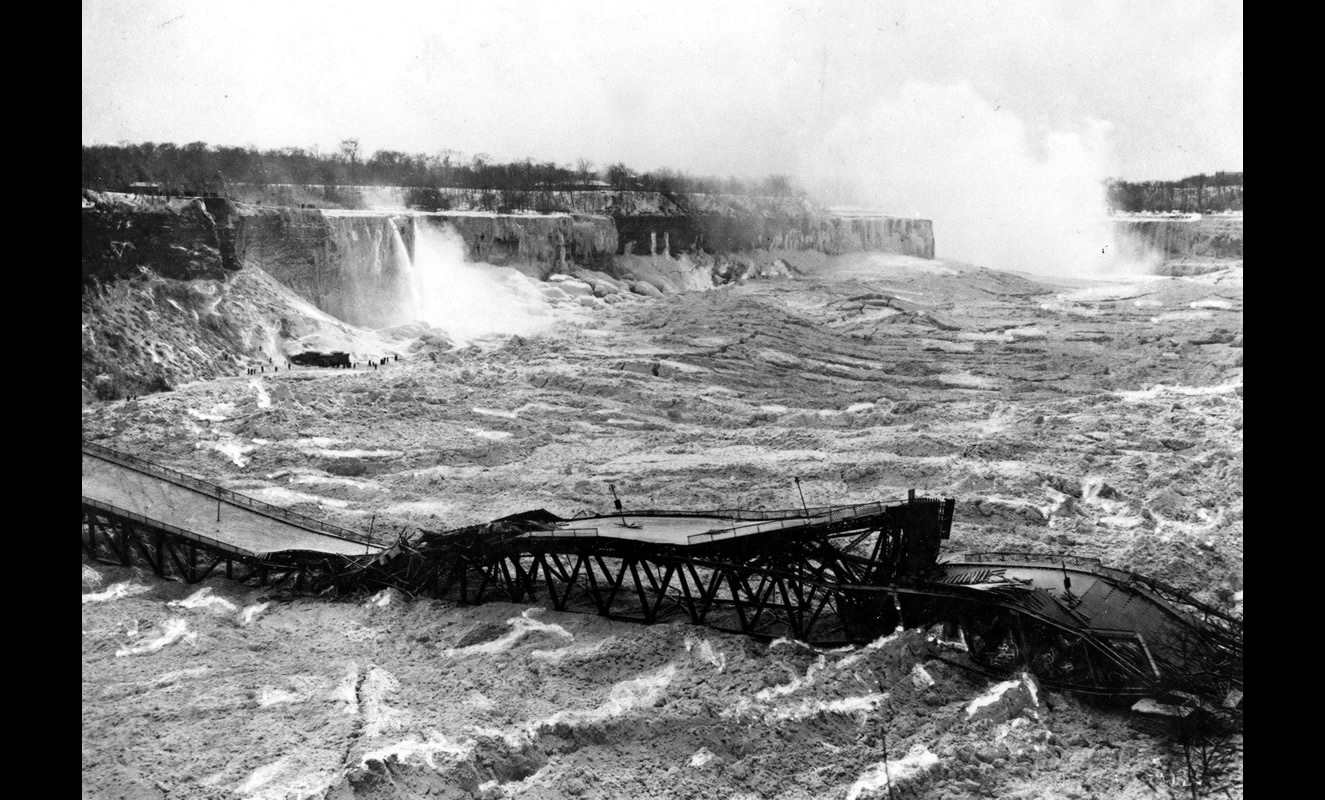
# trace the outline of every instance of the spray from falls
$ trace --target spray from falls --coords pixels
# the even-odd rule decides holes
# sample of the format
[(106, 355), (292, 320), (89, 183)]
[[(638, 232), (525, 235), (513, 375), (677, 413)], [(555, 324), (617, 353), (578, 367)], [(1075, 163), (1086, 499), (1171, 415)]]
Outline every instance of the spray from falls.
[(840, 120), (814, 154), (827, 193), (903, 216), (919, 216), (933, 219), (937, 257), (1005, 269), (1057, 275), (1104, 276), (1147, 271), (1135, 254), (1121, 246), (1107, 211), (1105, 179), (1112, 173), (1109, 124), (1089, 118), (1053, 130), (1043, 122), (1025, 122), (1010, 109), (981, 95), (968, 83), (940, 85), (911, 81), (894, 97), (885, 97)]
[(411, 268), (409, 254), (393, 219), (387, 217), (347, 212), (324, 214), (328, 239), (320, 255), (313, 290), (320, 308), (352, 324), (373, 328), (387, 327), (410, 319), (407, 306)]
[(404, 304), (411, 317), (446, 332), (457, 344), (463, 345), (481, 336), (493, 334), (531, 334), (551, 323), (550, 309), (536, 282), (513, 269), (465, 261), (466, 248), (462, 237), (449, 226), (435, 226), (417, 216), (414, 220), (414, 257)]
[[(414, 265), (398, 224), (392, 219), (389, 224), (392, 240), (391, 252), (393, 253), (400, 274), (407, 277), (401, 284), (403, 289), (399, 310), (396, 316), (408, 320), (422, 320), (422, 308), (418, 288), (418, 280), (415, 274)], [(410, 224), (417, 230), (417, 222), (411, 218)]]

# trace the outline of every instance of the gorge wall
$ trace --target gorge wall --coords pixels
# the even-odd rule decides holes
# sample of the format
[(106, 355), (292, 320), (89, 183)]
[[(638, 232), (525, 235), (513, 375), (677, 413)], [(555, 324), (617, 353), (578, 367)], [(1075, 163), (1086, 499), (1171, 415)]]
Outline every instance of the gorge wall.
[(240, 268), (240, 262), (234, 250), (233, 241), (224, 237), (216, 221), (202, 200), (194, 198), (169, 198), (111, 194), (85, 190), (82, 194), (82, 273), (84, 284), (95, 279), (104, 281), (135, 274), (142, 268), (149, 268), (158, 275), (174, 279), (219, 278)]
[(412, 269), (417, 235), (422, 228), (453, 230), (464, 242), (467, 260), (512, 267), (539, 279), (555, 271), (566, 272), (576, 267), (608, 271), (618, 243), (610, 218), (565, 214), (543, 215), (498, 215), (469, 212), (393, 213), (262, 207), (217, 201), (220, 224), (233, 235), (239, 260), (260, 267), (324, 311), (353, 324), (379, 328), (417, 317), (417, 273)]
[(1243, 259), (1243, 216), (1206, 216), (1198, 217), (1117, 218), (1114, 222), (1118, 243), (1124, 250), (1123, 255), (1140, 260), (1159, 258), (1165, 260), (1192, 259), (1196, 260)]
[[(510, 228), (527, 226), (531, 214), (504, 212), (537, 211), (539, 216), (565, 214), (578, 218), (610, 217), (616, 231), (616, 255), (667, 253), (674, 256), (702, 251), (711, 256), (760, 249), (816, 250), (830, 254), (865, 251), (891, 252), (933, 259), (934, 234), (930, 220), (877, 216), (832, 214), (801, 197), (786, 197), (606, 190), (538, 191), (504, 191), (455, 188), (417, 188), (392, 186), (256, 185), (238, 184), (230, 190), (253, 205), (314, 206), (321, 208), (410, 213), (440, 211), (453, 213), (452, 221), (465, 237), (475, 259), (496, 263), (526, 262), (542, 248), (536, 237), (532, 242)], [(485, 219), (507, 220), (483, 231), (484, 223), (465, 216), (464, 212), (480, 212)], [(592, 265), (577, 252), (570, 259), (584, 267), (603, 268), (604, 260)], [(583, 237), (574, 237), (581, 251)], [(537, 261), (550, 263), (544, 254)]]
[(871, 250), (933, 256), (932, 229), (928, 221), (835, 216), (799, 208), (794, 201), (738, 206), (692, 203), (688, 209), (660, 195), (643, 193), (584, 193), (577, 212), (500, 214), (469, 211), (375, 211), (250, 205), (219, 197), (175, 198), (84, 191), (82, 198), (83, 346), (83, 401), (87, 403), (167, 390), (181, 382), (242, 373), (247, 368), (278, 367), (290, 341), (321, 325), (328, 330), (342, 322), (374, 329), (436, 317), (419, 313), (440, 291), (452, 299), (466, 297), (451, 280), (466, 261), (513, 268), (522, 275), (485, 273), (529, 292), (528, 278), (544, 280), (557, 276), (561, 283), (537, 285), (535, 293), (581, 304), (618, 302), (618, 293), (645, 295), (706, 289), (747, 278), (792, 274), (796, 251), (831, 253)]
[(679, 202), (655, 192), (581, 192), (571, 193), (575, 211), (545, 214), (466, 211), (368, 211), (259, 206), (208, 198), (223, 239), (231, 238), (237, 259), (263, 268), (321, 309), (354, 324), (377, 328), (409, 318), (412, 293), (410, 264), (420, 228), (451, 229), (463, 240), (466, 260), (510, 267), (537, 279), (583, 269), (629, 278), (620, 258), (641, 255), (725, 254), (766, 250), (814, 250), (830, 254), (875, 250), (931, 258), (935, 247), (931, 221), (883, 217), (844, 217), (820, 212), (795, 199), (676, 196)]
[[(174, 199), (84, 192), (83, 278), (132, 274), (142, 266), (168, 278), (221, 278), (247, 264), (258, 266), (323, 311), (352, 324), (376, 329), (417, 318), (418, 276), (413, 266), (416, 240), (423, 230), (449, 230), (463, 242), (464, 260), (514, 268), (535, 279), (589, 270), (632, 281), (639, 277), (662, 291), (707, 287), (764, 271), (731, 267), (727, 255), (812, 250), (828, 254), (874, 251), (933, 258), (933, 227), (929, 220), (829, 214), (800, 199), (605, 191), (558, 193), (569, 211), (538, 214), (471, 211), (365, 210), (256, 205), (219, 197)], [(684, 259), (685, 281), (648, 279), (673, 263), (669, 259)]]
[(927, 220), (880, 216), (846, 216), (827, 213), (798, 198), (763, 198), (728, 195), (679, 194), (664, 197), (655, 193), (617, 193), (608, 209), (617, 227), (621, 254), (646, 254), (666, 252), (671, 255), (702, 252), (713, 255), (768, 249), (813, 250), (832, 255), (865, 251), (888, 252), (927, 258), (934, 258), (933, 222)]

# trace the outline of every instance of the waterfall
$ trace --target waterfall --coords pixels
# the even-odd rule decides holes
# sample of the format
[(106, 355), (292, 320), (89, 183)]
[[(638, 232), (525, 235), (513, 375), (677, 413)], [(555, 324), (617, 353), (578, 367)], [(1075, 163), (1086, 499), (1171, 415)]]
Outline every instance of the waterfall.
[(461, 346), (478, 337), (489, 334), (529, 334), (550, 322), (548, 304), (537, 283), (513, 269), (465, 261), (466, 248), (463, 238), (449, 226), (433, 227), (420, 218), (414, 218), (414, 259), (411, 266), (410, 291), (418, 313), (414, 318), (444, 331)]
[[(390, 256), (393, 267), (392, 271), (397, 277), (395, 283), (397, 290), (398, 312), (395, 322), (400, 323), (422, 319), (421, 297), (419, 289), (418, 272), (411, 261), (409, 250), (404, 241), (399, 228), (393, 218), (388, 218), (388, 226), (391, 232)], [(411, 216), (409, 224), (416, 225), (417, 220)]]
[(394, 220), (390, 217), (349, 214), (327, 214), (325, 218), (327, 229), (324, 263), (320, 270), (325, 284), (319, 294), (324, 310), (352, 324), (373, 328), (392, 326), (417, 318), (418, 301), (411, 293), (412, 268), (408, 249)]
[(325, 237), (312, 252), (314, 263), (309, 280), (320, 308), (351, 324), (377, 329), (419, 322), (441, 330), (460, 345), (487, 334), (528, 334), (550, 322), (550, 306), (541, 284), (510, 268), (466, 262), (466, 243), (453, 227), (423, 215), (381, 215), (350, 212), (323, 212)]

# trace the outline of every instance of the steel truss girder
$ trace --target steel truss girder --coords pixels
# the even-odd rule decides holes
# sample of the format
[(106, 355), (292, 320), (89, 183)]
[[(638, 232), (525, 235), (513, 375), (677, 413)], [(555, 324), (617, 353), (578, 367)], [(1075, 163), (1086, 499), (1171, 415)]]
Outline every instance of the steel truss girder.
[(303, 557), (283, 562), (232, 552), (219, 547), (166, 532), (139, 521), (121, 517), (103, 509), (84, 506), (82, 516), (82, 544), (85, 555), (98, 562), (120, 566), (144, 566), (163, 579), (183, 581), (190, 584), (205, 581), (222, 565), (227, 578), (264, 586), (277, 586), (288, 582), (298, 591), (333, 582), (336, 574), (344, 571), (341, 565), (328, 558), (317, 562)]
[(456, 593), (461, 603), (479, 603), (496, 595), (512, 602), (537, 602), (543, 597), (555, 610), (587, 612), (615, 619), (652, 623), (679, 620), (771, 639), (781, 637), (828, 643), (868, 639), (892, 629), (896, 621), (892, 596), (853, 596), (849, 588), (836, 588), (830, 583), (852, 573), (837, 560), (791, 568), (780, 559), (764, 555), (743, 564), (634, 553), (610, 554), (530, 550), (459, 556), (447, 577), (435, 586), (441, 594)]
[(893, 581), (916, 553), (907, 554), (901, 526), (888, 521), (868, 528), (833, 522), (815, 535), (780, 541), (774, 549), (745, 540), (682, 548), (607, 540), (540, 542), (513, 535), (457, 537), (419, 551), (405, 544), (389, 558), (360, 559), (303, 552), (261, 556), (235, 552), (91, 505), (83, 505), (82, 544), (86, 558), (121, 566), (143, 565), (164, 578), (195, 583), (206, 579), (224, 563), (226, 577), (261, 586), (289, 586), (296, 592), (361, 591), (392, 587), (409, 594), (457, 595), (461, 603), (480, 603), (489, 598), (535, 602), (544, 596), (556, 610), (595, 613), (608, 618), (650, 623), (679, 620), (764, 638), (786, 637), (820, 645), (865, 642), (900, 625), (957, 620), (984, 644), (986, 667), (999, 666), (989, 652), (1012, 652), (1019, 668), (1028, 668), (1064, 688), (1117, 693), (1135, 690), (1163, 672), (1179, 674), (1200, 691), (1242, 683), (1242, 623), (1159, 584), (1144, 583), (1160, 599), (1195, 609), (1204, 627), (1189, 625), (1190, 636), (1174, 642), (1137, 640), (1135, 647), (1063, 625), (1029, 608), (948, 586)]

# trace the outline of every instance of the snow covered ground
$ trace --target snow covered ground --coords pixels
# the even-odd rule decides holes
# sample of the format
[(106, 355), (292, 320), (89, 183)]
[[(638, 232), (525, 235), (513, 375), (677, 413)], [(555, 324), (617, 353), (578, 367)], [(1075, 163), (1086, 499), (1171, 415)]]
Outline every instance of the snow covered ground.
[[(213, 377), (129, 402), (96, 403), (80, 414), (85, 437), (349, 528), (383, 533), (456, 527), (540, 507), (565, 515), (611, 509), (609, 482), (632, 508), (797, 507), (797, 476), (809, 505), (903, 499), (908, 489), (958, 499), (950, 551), (1008, 549), (1084, 555), (1153, 576), (1240, 613), (1243, 572), (1241, 267), (1190, 277), (1089, 281), (1034, 278), (944, 262), (821, 256), (799, 276), (577, 310), (536, 333), (462, 348), (319, 324), (343, 337), (391, 344), (403, 357), (376, 370), (301, 370)], [(83, 606), (83, 778), (85, 791), (158, 798), (393, 797), (884, 797), (892, 787), (918, 797), (1152, 798), (1165, 775), (1159, 743), (1116, 716), (1040, 690), (1039, 704), (1003, 721), (967, 711), (996, 685), (940, 662), (923, 632), (907, 631), (869, 647), (827, 652), (673, 625), (646, 627), (501, 603), (461, 609), (443, 601), (386, 596), (344, 603), (295, 598), (212, 579), (201, 587), (154, 581), (148, 572), (85, 562)]]

